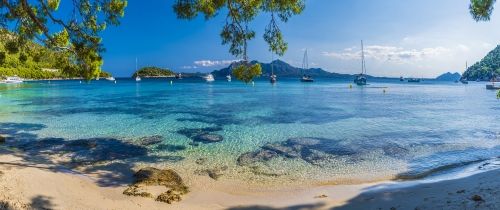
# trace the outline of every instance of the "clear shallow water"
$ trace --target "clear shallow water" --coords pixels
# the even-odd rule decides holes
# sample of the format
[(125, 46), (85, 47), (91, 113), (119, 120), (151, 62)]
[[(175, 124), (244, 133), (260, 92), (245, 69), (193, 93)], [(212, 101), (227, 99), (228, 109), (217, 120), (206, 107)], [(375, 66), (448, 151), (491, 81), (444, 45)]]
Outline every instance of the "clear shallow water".
[[(349, 82), (324, 79), (310, 84), (299, 83), (297, 79), (282, 79), (274, 86), (263, 80), (251, 86), (236, 82), (229, 83), (221, 80), (211, 84), (195, 79), (174, 80), (174, 84), (170, 85), (168, 80), (144, 80), (140, 83), (127, 79), (118, 79), (117, 85), (107, 81), (93, 81), (89, 84), (81, 84), (77, 81), (28, 82), (20, 85), (0, 85), (0, 132), (8, 133), (15, 129), (17, 141), (36, 141), (46, 138), (61, 138), (71, 140), (100, 137), (117, 139), (126, 142), (137, 142), (142, 137), (157, 135), (163, 136), (162, 143), (147, 146), (148, 156), (134, 158), (133, 161), (152, 165), (173, 167), (188, 175), (198, 176), (200, 170), (227, 166), (223, 178), (255, 182), (268, 181), (280, 183), (306, 180), (321, 183), (365, 182), (398, 177), (415, 178), (453, 166), (500, 156), (500, 103), (495, 97), (495, 92), (485, 90), (484, 83), (472, 83), (468, 85), (428, 81), (418, 84), (388, 80), (372, 81), (370, 87), (349, 89)], [(199, 134), (220, 135), (224, 140), (214, 143), (199, 142)], [(202, 165), (195, 162), (200, 158), (204, 160)], [(386, 93), (379, 87), (386, 87)]]

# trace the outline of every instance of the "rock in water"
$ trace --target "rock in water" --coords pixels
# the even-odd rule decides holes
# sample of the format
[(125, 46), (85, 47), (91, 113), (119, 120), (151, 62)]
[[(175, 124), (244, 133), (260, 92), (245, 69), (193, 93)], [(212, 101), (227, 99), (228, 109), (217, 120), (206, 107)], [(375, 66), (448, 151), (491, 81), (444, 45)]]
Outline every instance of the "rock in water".
[(196, 142), (208, 143), (212, 143), (219, 142), (223, 140), (223, 137), (221, 135), (215, 134), (202, 134), (194, 137), (193, 140)]
[(482, 197), (479, 195), (474, 195), (470, 198), (474, 201), (479, 202), (484, 201)]
[(138, 144), (144, 146), (148, 146), (158, 144), (162, 142), (163, 142), (163, 136), (159, 135), (152, 135), (154, 136), (150, 136), (142, 137), (139, 139)]
[(268, 150), (259, 150), (255, 152), (248, 152), (241, 155), (237, 158), (238, 165), (242, 166), (252, 164), (256, 162), (263, 161), (267, 161), (279, 155), (276, 152)]

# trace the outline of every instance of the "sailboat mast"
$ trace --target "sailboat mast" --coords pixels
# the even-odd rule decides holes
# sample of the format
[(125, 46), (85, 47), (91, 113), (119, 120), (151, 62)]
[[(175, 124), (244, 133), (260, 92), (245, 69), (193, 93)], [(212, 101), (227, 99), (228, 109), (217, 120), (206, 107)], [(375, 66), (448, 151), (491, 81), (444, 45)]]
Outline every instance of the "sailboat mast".
[(274, 75), (273, 65), (274, 59), (274, 55), (272, 52), (272, 56), (271, 67), (272, 72), (271, 76)]
[(308, 62), (307, 49), (305, 49), (303, 60), (302, 67), (302, 74), (304, 74), (304, 72), (307, 68), (308, 70)]
[(362, 60), (362, 70), (361, 74), (365, 74), (366, 72), (365, 62), (364, 53), (364, 49), (363, 40), (361, 40), (362, 56), (361, 54)]
[(136, 56), (136, 67), (135, 69), (137, 72), (138, 68), (138, 60)]

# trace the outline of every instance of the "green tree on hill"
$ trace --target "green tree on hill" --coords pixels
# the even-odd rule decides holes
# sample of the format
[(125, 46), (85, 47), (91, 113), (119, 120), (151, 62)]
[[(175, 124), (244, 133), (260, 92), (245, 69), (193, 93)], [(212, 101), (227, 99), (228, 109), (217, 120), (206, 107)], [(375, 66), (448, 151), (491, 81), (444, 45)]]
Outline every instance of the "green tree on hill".
[(134, 79), (136, 76), (145, 77), (164, 77), (171, 76), (175, 75), (175, 73), (168, 69), (166, 69), (155, 67), (143, 67), (134, 73), (132, 76)]

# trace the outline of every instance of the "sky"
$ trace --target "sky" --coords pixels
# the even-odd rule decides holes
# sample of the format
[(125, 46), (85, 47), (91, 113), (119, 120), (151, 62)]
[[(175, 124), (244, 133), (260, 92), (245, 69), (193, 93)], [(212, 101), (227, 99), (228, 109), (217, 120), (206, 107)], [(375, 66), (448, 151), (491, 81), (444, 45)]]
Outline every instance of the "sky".
[[(434, 77), (445, 72), (464, 72), (466, 63), (472, 64), (478, 61), (500, 43), (500, 10), (494, 12), (490, 22), (475, 22), (471, 17), (468, 10), (469, 0), (348, 0), (306, 0), (306, 7), (302, 14), (293, 17), (286, 23), (280, 23), (280, 27), (288, 44), (288, 52), (282, 57), (272, 56), (262, 37), (265, 27), (269, 20), (269, 14), (261, 13), (250, 25), (256, 32), (256, 38), (249, 43), (249, 59), (268, 63), (273, 59), (281, 59), (295, 66), (301, 66), (304, 50), (308, 49), (309, 66), (322, 68), (331, 72), (355, 74), (361, 70), (360, 51), (360, 40), (364, 41), (367, 71), (369, 75), (399, 77)], [(228, 46), (222, 45), (219, 35), (224, 23), (225, 12), (223, 11), (215, 18), (206, 21), (202, 16), (192, 20), (181, 20), (177, 18), (172, 9), (173, 0), (129, 0), (121, 26), (107, 28), (102, 34), (105, 48), (103, 69), (112, 73), (116, 76), (130, 76), (135, 70), (135, 61), (137, 57), (139, 67), (154, 66), (169, 68), (177, 72), (206, 72), (225, 67), (233, 61), (239, 59), (228, 53)]]

